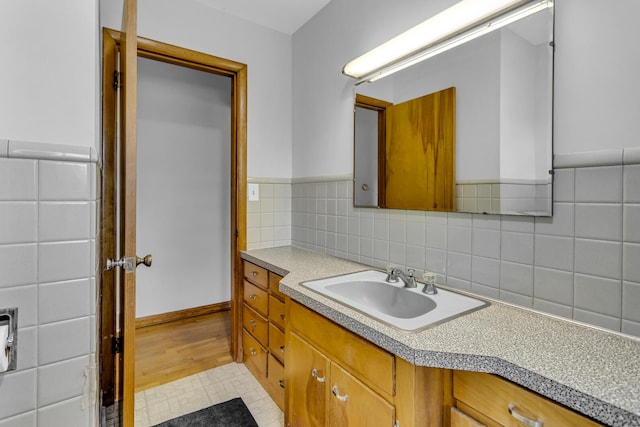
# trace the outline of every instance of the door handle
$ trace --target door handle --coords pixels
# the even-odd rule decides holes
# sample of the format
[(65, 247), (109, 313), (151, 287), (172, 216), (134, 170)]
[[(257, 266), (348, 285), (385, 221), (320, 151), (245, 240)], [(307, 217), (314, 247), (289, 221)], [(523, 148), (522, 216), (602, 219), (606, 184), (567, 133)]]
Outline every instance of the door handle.
[(124, 268), (125, 272), (130, 272), (134, 271), (139, 264), (143, 264), (149, 268), (152, 264), (152, 256), (153, 255), (149, 254), (142, 258), (137, 256), (133, 257), (123, 257), (118, 260), (114, 260), (110, 258), (107, 258), (105, 268), (106, 272), (118, 267)]
[(146, 266), (149, 267), (152, 265), (152, 255), (150, 254), (148, 254), (142, 258), (136, 256), (136, 266), (142, 263)]

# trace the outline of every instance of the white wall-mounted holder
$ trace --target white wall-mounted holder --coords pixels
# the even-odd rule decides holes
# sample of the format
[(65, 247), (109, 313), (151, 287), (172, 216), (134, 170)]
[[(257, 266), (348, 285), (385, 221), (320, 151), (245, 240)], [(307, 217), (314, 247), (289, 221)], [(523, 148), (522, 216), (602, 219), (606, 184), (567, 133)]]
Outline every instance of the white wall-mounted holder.
[(17, 331), (18, 307), (12, 308), (0, 308), (0, 373), (15, 370), (17, 365)]

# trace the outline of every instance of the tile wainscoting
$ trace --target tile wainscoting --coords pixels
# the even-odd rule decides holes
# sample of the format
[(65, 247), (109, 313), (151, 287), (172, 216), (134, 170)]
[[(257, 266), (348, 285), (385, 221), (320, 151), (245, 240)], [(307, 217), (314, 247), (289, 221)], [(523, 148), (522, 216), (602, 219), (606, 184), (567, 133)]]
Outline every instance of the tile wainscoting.
[[(424, 270), (438, 272), (438, 283), (473, 292), (510, 303), (635, 336), (640, 336), (640, 205), (640, 163), (636, 149), (617, 151), (612, 162), (610, 152), (557, 156), (562, 168), (555, 169), (553, 218), (353, 208), (352, 182), (348, 177), (295, 179), (290, 184), (278, 183), (283, 200), (279, 202), (286, 206), (286, 187), (291, 186), (291, 245), (383, 268), (392, 264), (415, 269), (419, 278)], [(287, 245), (287, 240), (270, 239), (276, 227), (269, 227), (273, 203), (266, 201), (267, 211), (261, 211), (261, 205), (249, 203), (249, 231), (261, 229), (249, 244), (249, 249)]]
[(0, 307), (18, 307), (18, 353), (17, 370), (0, 374), (0, 426), (75, 425), (96, 426), (97, 415), (95, 383), (96, 378), (95, 359), (96, 334), (95, 307), (96, 175), (95, 152), (88, 147), (83, 148), (5, 140), (0, 142)]
[(247, 201), (247, 249), (256, 249), (291, 245), (291, 235), (292, 187), (290, 179), (265, 178), (249, 178), (247, 182), (259, 184), (259, 201)]

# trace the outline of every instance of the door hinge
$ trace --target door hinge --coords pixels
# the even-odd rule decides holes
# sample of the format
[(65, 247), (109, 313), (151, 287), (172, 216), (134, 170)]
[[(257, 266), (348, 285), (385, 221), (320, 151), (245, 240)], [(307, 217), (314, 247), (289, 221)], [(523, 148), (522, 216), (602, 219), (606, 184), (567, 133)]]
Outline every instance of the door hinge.
[(114, 354), (118, 354), (122, 352), (123, 348), (123, 342), (122, 337), (117, 337), (113, 336), (112, 339), (112, 353)]
[(115, 89), (119, 89), (117, 88), (121, 87), (120, 77), (121, 73), (119, 71), (115, 70), (113, 76), (113, 88)]

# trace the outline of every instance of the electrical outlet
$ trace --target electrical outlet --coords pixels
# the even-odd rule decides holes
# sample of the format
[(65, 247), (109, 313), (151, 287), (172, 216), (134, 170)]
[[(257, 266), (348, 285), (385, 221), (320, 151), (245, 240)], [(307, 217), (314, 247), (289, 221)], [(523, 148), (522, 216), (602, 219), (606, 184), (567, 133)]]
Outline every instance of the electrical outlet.
[(249, 183), (248, 185), (247, 183), (248, 195), (248, 201), (259, 201), (259, 184), (255, 183)]

